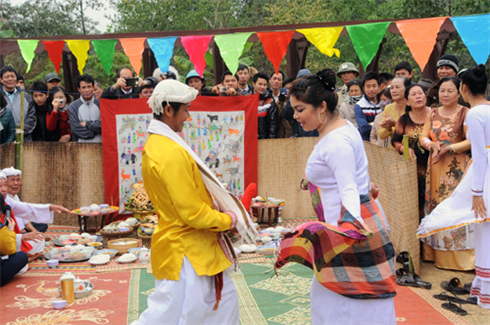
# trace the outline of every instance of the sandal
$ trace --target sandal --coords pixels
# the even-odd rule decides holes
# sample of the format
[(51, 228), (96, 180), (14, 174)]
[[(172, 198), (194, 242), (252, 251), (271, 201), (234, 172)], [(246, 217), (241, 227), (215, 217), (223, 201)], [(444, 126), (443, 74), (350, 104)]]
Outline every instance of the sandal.
[(397, 284), (403, 286), (408, 286), (422, 288), (427, 289), (431, 289), (432, 285), (430, 282), (423, 281), (417, 274), (412, 274), (408, 272), (404, 269), (399, 269), (396, 274), (400, 274), (396, 281)]
[(466, 283), (468, 284), (464, 284), (463, 288), (464, 287), (469, 293), (471, 290), (472, 283)]
[(399, 253), (396, 258), (396, 262), (403, 264), (409, 261), (409, 253), (406, 251), (402, 251), (404, 252)]
[(445, 292), (443, 292), (437, 295), (433, 295), (433, 297), (439, 300), (446, 301), (463, 304), (469, 303), (469, 301), (459, 298), (455, 296), (450, 296)]
[(441, 282), (441, 287), (445, 290), (457, 295), (462, 295), (469, 294), (469, 289), (468, 291), (465, 287), (464, 288), (459, 278), (454, 277), (448, 281), (445, 281)]
[(477, 305), (478, 303), (477, 297), (476, 296), (474, 297), (470, 297), (465, 301), (470, 304)]
[(442, 306), (443, 308), (451, 311), (461, 316), (463, 316), (467, 315), (467, 311), (461, 308), (461, 303), (459, 306), (451, 302), (445, 302), (447, 303), (443, 303)]

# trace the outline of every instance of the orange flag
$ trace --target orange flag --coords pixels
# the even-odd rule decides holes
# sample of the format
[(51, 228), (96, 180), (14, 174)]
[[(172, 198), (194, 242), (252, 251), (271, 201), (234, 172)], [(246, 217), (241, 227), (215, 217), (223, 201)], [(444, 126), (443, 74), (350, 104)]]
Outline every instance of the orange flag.
[(141, 68), (142, 63), (141, 62), (144, 49), (144, 43), (147, 38), (135, 38), (131, 39), (125, 38), (127, 39), (121, 38), (123, 39), (119, 39), (124, 50), (130, 61), (131, 65), (134, 69), (135, 73), (139, 75)]
[(420, 67), (422, 71), (425, 67), (434, 48), (436, 41), (437, 35), (440, 30), (441, 26), (448, 17), (437, 17), (435, 18), (421, 19), (411, 20), (407, 20), (396, 22), (396, 24), (416, 62)]

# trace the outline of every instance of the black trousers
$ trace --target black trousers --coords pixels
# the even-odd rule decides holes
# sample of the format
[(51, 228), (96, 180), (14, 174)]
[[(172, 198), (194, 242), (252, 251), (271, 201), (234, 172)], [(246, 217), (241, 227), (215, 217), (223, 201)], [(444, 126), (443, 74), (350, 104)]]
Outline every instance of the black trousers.
[(27, 253), (21, 251), (8, 256), (10, 257), (6, 260), (0, 260), (0, 271), (1, 275), (0, 282), (0, 286), (3, 286), (9, 282), (28, 262), (28, 257)]
[(31, 223), (37, 231), (44, 233), (47, 231), (48, 227), (48, 225), (47, 224), (31, 222)]

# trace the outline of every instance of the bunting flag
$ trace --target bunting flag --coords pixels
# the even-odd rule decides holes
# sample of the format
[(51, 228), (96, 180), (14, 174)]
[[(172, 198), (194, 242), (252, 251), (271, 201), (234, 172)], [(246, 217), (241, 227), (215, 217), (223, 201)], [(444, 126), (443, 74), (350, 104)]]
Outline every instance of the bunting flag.
[(292, 39), (295, 31), (291, 31), (274, 32), (260, 33), (256, 33), (260, 40), (263, 46), (266, 55), (273, 65), (275, 69), (275, 73), (278, 74), (280, 65), (287, 51), (288, 46)]
[(245, 44), (252, 33), (239, 33), (216, 35), (214, 39), (220, 51), (221, 56), (226, 65), (230, 72), (234, 74), (238, 71), (239, 59), (242, 54)]
[(435, 46), (437, 35), (442, 25), (447, 17), (439, 17), (435, 18), (420, 19), (400, 21), (396, 22), (396, 24), (415, 60), (421, 69), (423, 71)]
[(182, 44), (190, 58), (190, 60), (193, 64), (196, 71), (198, 75), (202, 77), (206, 66), (205, 55), (208, 49), (209, 43), (212, 36), (186, 36), (181, 38)]
[(147, 40), (149, 45), (151, 49), (154, 53), (158, 66), (163, 73), (168, 72), (169, 67), (171, 58), (173, 54), (174, 44), (177, 37), (167, 37), (163, 38), (155, 38)]
[(93, 40), (91, 41), (95, 51), (99, 58), (107, 75), (109, 76), (113, 63), (115, 49), (116, 43), (117, 45), (117, 40), (111, 39), (113, 40)]
[(125, 38), (127, 39), (121, 38), (123, 39), (119, 39), (126, 55), (128, 56), (131, 65), (134, 69), (135, 73), (139, 75), (141, 69), (142, 63), (142, 55), (144, 50), (144, 46), (145, 38)]
[(55, 68), (58, 74), (60, 73), (60, 67), (62, 60), (62, 56), (63, 50), (65, 43), (64, 41), (41, 41), (44, 45), (49, 57)]
[(486, 14), (482, 15), (477, 15), (458, 17), (452, 17), (451, 19), (455, 27), (463, 42), (468, 49), (473, 58), (477, 64), (485, 64), (487, 61), (490, 54), (490, 14)]
[(68, 46), (75, 57), (76, 57), (78, 66), (79, 73), (82, 75), (88, 56), (88, 52), (90, 48), (90, 40), (65, 40)]
[(364, 68), (367, 68), (377, 53), (381, 42), (386, 33), (387, 29), (392, 22), (381, 22), (379, 23), (374, 23), (345, 26), (348, 32), (357, 54)]
[(332, 57), (334, 54), (338, 57), (340, 57), (340, 51), (334, 47), (344, 27), (332, 27), (328, 28), (320, 28), (300, 29), (296, 30), (304, 35), (308, 40), (324, 54)]
[(22, 57), (23, 57), (26, 62), (28, 66), (26, 72), (27, 74), (30, 70), (32, 62), (35, 56), (35, 51), (38, 45), (39, 40), (18, 40), (18, 45), (20, 49)]

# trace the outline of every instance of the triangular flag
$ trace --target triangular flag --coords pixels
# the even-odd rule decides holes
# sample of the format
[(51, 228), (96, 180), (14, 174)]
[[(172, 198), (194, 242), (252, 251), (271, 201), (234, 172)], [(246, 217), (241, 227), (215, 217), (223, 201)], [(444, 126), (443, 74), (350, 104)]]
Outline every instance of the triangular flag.
[(439, 17), (433, 18), (411, 20), (399, 21), (396, 24), (416, 62), (423, 71), (435, 46), (437, 35), (440, 30), (442, 24), (443, 24), (447, 17)]
[(58, 74), (60, 73), (60, 67), (62, 60), (62, 56), (63, 50), (65, 43), (64, 41), (41, 41), (44, 45), (49, 57), (55, 68)]
[(257, 33), (257, 37), (258, 36), (263, 46), (266, 55), (273, 65), (276, 73), (279, 73), (279, 67), (287, 51), (288, 46), (292, 39), (295, 31), (292, 31), (273, 32), (263, 33)]
[(93, 40), (91, 41), (95, 51), (99, 58), (107, 75), (109, 76), (113, 63), (115, 49), (116, 43), (117, 45), (117, 40)]
[(165, 38), (160, 38), (148, 39), (148, 43), (155, 56), (158, 66), (163, 73), (168, 72), (169, 67), (171, 58), (173, 54), (174, 44), (177, 37), (167, 37)]
[(142, 55), (144, 51), (144, 46), (145, 38), (122, 38), (118, 40), (120, 41), (125, 53), (128, 57), (133, 68), (135, 72), (139, 75), (141, 68)]
[(241, 55), (244, 48), (245, 44), (252, 33), (239, 33), (229, 34), (215, 35), (214, 39), (220, 51), (221, 56), (227, 67), (231, 71), (234, 75), (238, 69), (239, 59)]
[(482, 15), (477, 15), (458, 17), (452, 17), (451, 19), (455, 27), (463, 42), (468, 49), (473, 58), (477, 64), (485, 64), (487, 61), (490, 54), (490, 14), (486, 14)]
[(20, 49), (22, 57), (23, 57), (26, 62), (28, 66), (26, 72), (27, 74), (30, 70), (31, 66), (34, 56), (35, 58), (35, 53), (34, 53), (38, 45), (39, 40), (18, 40), (18, 45)]
[(375, 56), (379, 48), (379, 46), (391, 22), (381, 22), (379, 23), (373, 23), (345, 26), (348, 32), (357, 54), (364, 68), (367, 68)]
[(78, 69), (80, 74), (83, 75), (83, 69), (86, 63), (86, 61), (88, 57), (88, 52), (90, 48), (90, 41), (88, 40), (65, 40), (68, 46), (73, 54), (76, 58), (77, 59)]
[(205, 55), (208, 49), (209, 42), (212, 36), (188, 36), (184, 37), (181, 37), (182, 44), (190, 58), (190, 60), (193, 64), (196, 71), (198, 75), (202, 77), (206, 66)]
[(331, 58), (334, 54), (338, 57), (340, 57), (340, 51), (334, 47), (344, 27), (333, 27), (329, 28), (320, 28), (300, 29), (296, 30), (305, 35), (305, 37), (323, 53)]

